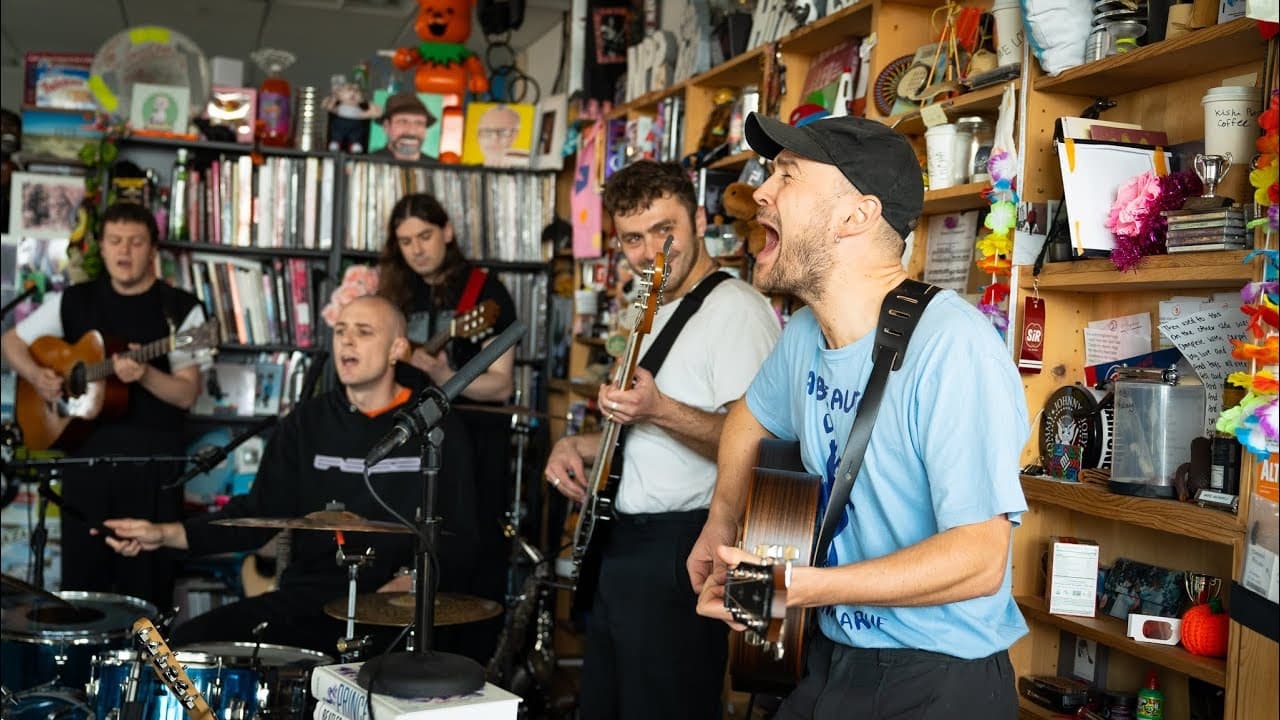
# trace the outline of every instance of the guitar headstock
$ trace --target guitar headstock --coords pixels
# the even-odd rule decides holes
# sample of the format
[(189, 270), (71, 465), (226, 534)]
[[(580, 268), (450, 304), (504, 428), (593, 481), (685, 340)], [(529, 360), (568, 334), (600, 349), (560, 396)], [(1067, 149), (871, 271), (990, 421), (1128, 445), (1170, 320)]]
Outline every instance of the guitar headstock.
[(667, 277), (666, 270), (666, 260), (673, 242), (673, 236), (668, 236), (661, 251), (655, 255), (653, 265), (643, 271), (640, 281), (642, 290), (636, 301), (636, 307), (640, 310), (640, 314), (636, 321), (635, 332), (641, 334), (645, 334), (651, 331), (653, 319), (659, 306), (662, 302), (662, 295), (665, 289)]
[(743, 563), (727, 570), (723, 602), (734, 621), (746, 626), (746, 637), (748, 644), (761, 647), (776, 660), (782, 659), (784, 651), (783, 635), (786, 631), (786, 576), (790, 571), (790, 561), (759, 565)]
[(172, 348), (176, 349), (193, 350), (203, 348), (216, 347), (220, 340), (219, 325), (217, 319), (210, 319), (201, 325), (178, 333), (174, 338)]
[(217, 720), (215, 715), (187, 673), (185, 668), (177, 662), (163, 637), (148, 618), (142, 617), (135, 621), (132, 627), (133, 636), (150, 661), (155, 672), (159, 679), (174, 695), (186, 710), (192, 720)]
[(491, 334), (500, 312), (498, 304), (493, 300), (485, 300), (469, 310), (454, 317), (453, 321), (454, 329), (454, 336), (474, 340), (478, 340)]

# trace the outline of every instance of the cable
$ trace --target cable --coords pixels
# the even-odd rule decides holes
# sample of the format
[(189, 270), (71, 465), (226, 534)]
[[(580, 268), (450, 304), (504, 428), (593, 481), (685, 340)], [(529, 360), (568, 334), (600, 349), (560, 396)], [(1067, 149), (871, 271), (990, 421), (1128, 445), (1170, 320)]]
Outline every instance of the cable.
[[(372, 702), (373, 688), (376, 684), (377, 672), (382, 668), (380, 664), (370, 678), (369, 687), (366, 691), (367, 720), (374, 720), (374, 710)], [(406, 635), (415, 625), (412, 621), (402, 629), (395, 639), (392, 640), (380, 654), (379, 658), (385, 657), (395, 647), (403, 640)]]

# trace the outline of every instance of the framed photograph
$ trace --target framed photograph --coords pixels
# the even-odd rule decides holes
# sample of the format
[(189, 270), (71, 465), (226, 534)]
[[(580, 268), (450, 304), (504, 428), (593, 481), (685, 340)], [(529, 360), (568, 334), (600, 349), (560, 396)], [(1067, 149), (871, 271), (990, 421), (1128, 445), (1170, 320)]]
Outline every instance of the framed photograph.
[(566, 134), (567, 98), (565, 94), (557, 94), (544, 99), (538, 103), (536, 111), (537, 126), (536, 139), (531, 166), (536, 170), (562, 170), (564, 159), (562, 152)]
[[(416, 93), (427, 110), (427, 126), (421, 145), (421, 155), (437, 160), (440, 152), (441, 126), (439, 119), (443, 117), (444, 95), (429, 93)], [(372, 153), (386, 147), (387, 138), (381, 119), (374, 119), (370, 123), (368, 152)], [(373, 91), (372, 102), (385, 110), (390, 94), (385, 88)]]
[(9, 235), (19, 238), (68, 239), (76, 226), (77, 212), (85, 196), (84, 181), (83, 177), (20, 172), (14, 172), (11, 181)]
[(462, 160), (463, 164), (491, 167), (529, 167), (533, 134), (535, 105), (525, 103), (504, 103), (470, 102), (466, 110)]
[(182, 134), (186, 132), (190, 116), (189, 111), (190, 91), (187, 87), (139, 83), (135, 83), (132, 88), (131, 97), (130, 124), (134, 130), (141, 130)]
[(256, 363), (256, 386), (254, 415), (277, 415), (280, 411), (284, 380), (284, 366), (274, 363)]

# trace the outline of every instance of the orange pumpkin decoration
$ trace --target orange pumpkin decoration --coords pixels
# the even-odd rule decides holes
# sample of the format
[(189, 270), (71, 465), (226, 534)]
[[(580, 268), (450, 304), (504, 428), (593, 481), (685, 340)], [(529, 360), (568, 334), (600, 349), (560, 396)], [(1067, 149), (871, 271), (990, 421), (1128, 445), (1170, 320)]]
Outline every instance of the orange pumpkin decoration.
[(1187, 611), (1182, 617), (1182, 644), (1188, 652), (1197, 655), (1211, 657), (1223, 657), (1227, 655), (1229, 624), (1229, 617), (1221, 608), (1220, 601), (1215, 598), (1208, 603), (1198, 604)]

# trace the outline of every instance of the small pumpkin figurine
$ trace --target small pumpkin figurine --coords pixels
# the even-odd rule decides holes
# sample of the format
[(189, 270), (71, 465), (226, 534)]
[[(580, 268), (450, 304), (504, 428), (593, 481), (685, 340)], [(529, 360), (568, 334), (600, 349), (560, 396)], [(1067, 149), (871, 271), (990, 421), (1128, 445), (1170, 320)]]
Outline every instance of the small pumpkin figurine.
[(1219, 598), (1213, 598), (1209, 602), (1196, 605), (1191, 608), (1183, 615), (1181, 628), (1182, 634), (1182, 643), (1186, 650), (1192, 654), (1209, 657), (1223, 657), (1227, 655), (1229, 624), (1229, 617), (1223, 610)]

